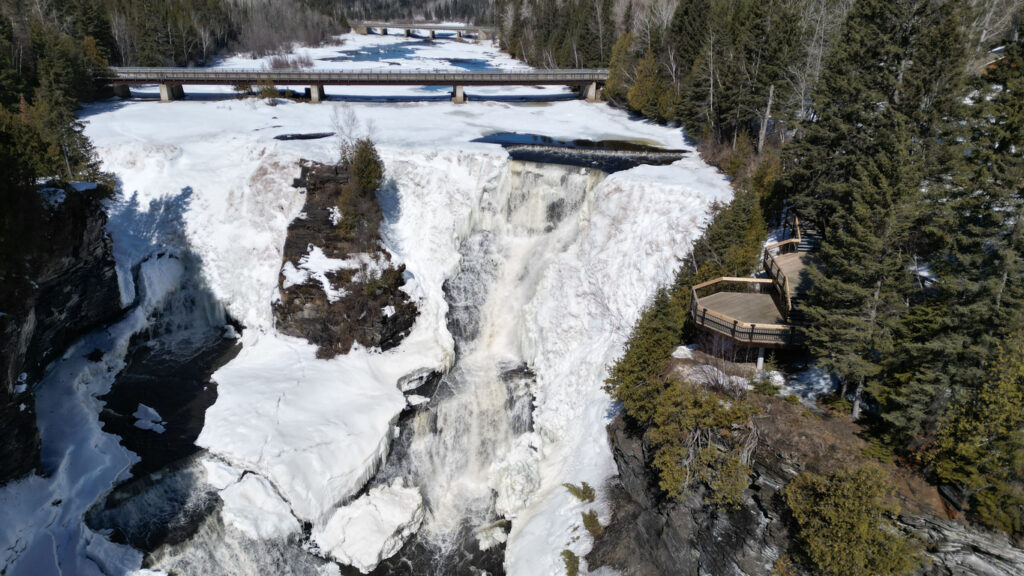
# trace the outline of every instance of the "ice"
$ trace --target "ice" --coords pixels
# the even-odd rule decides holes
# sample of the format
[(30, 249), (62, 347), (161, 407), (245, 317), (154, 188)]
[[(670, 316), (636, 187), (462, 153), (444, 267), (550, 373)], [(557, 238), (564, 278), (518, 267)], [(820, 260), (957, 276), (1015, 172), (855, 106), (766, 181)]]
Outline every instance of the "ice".
[(14, 390), (15, 394), (21, 394), (27, 391), (28, 385), (24, 383), (21, 383), (14, 386)]
[(417, 487), (404, 487), (401, 480), (396, 480), (390, 485), (373, 487), (367, 494), (335, 512), (323, 526), (314, 528), (311, 538), (319, 547), (337, 561), (357, 568), (364, 573), (369, 573), (383, 560), (392, 556), (401, 549), (407, 538), (418, 530), (424, 516), (423, 500)]
[[(510, 246), (517, 259), (539, 258), (530, 278), (506, 277), (504, 289), (524, 304), (493, 320), (508, 323), (500, 342), (537, 372), (535, 436), (518, 441), (491, 471), (482, 488), (498, 490), (501, 513), (515, 518), (505, 558), (509, 574), (561, 574), (561, 549), (586, 553), (590, 537), (578, 538), (578, 506), (560, 485), (569, 480), (599, 486), (616, 472), (604, 431), (612, 406), (600, 386), (642, 307), (658, 286), (668, 282), (706, 220), (711, 204), (732, 198), (727, 179), (701, 161), (679, 131), (636, 120), (624, 111), (574, 100), (531, 105), (475, 100), (459, 107), (447, 102), (447, 94), (416, 87), (328, 87), (330, 96), (421, 97), (416, 103), (328, 102), (318, 105), (283, 100), (273, 108), (256, 99), (235, 99), (229, 87), (187, 87), (188, 99), (166, 105), (144, 99), (88, 104), (82, 116), (104, 169), (117, 174), (122, 186), (109, 211), (124, 304), (174, 281), (174, 258), (167, 257), (137, 289), (130, 274), (170, 232), (143, 220), (122, 227), (119, 214), (153, 205), (180, 198), (183, 236), (202, 263), (203, 280), (243, 327), (241, 354), (214, 374), (219, 394), (197, 443), (239, 470), (248, 470), (274, 487), (296, 518), (322, 526), (374, 474), (391, 441), (394, 422), (408, 403), (396, 385), (414, 388), (424, 375), (451, 366), (455, 343), (447, 328), (444, 283), (460, 265), (459, 243), (481, 224), (481, 205), (509, 173), (509, 158), (500, 146), (470, 141), (493, 132), (530, 131), (561, 139), (638, 139), (691, 152), (673, 166), (642, 166), (602, 180), (550, 253), (527, 254), (525, 247)], [(388, 251), (407, 266), (405, 290), (420, 306), (416, 324), (402, 345), (383, 354), (360, 349), (331, 360), (318, 360), (313, 345), (275, 333), (272, 307), (283, 271), (286, 284), (312, 279), (319, 258), (281, 265), (288, 224), (301, 213), (305, 194), (291, 186), (302, 159), (331, 163), (337, 159), (336, 140), (276, 141), (274, 135), (323, 131), (335, 111), (345, 106), (370, 125), (388, 173), (380, 197), (386, 217), (382, 235)], [(398, 68), (451, 68), (444, 58), (480, 58), (501, 69), (524, 66), (489, 45), (440, 41), (415, 47)], [(380, 67), (380, 63), (328, 62), (339, 47), (302, 48), (322, 70)], [(497, 87), (471, 89), (471, 96), (567, 94), (565, 88)], [(405, 42), (396, 37), (346, 35), (342, 51)], [(237, 57), (222, 61), (221, 67), (259, 67), (266, 61)], [(99, 468), (109, 475), (96, 492), (106, 489), (122, 469), (106, 460)], [(389, 541), (366, 542), (363, 552), (377, 556)], [(40, 497), (33, 506), (43, 511), (49, 499)], [(155, 87), (141, 87), (139, 95), (155, 94)]]
[(237, 482), (244, 472), (217, 459), (209, 458), (204, 458), (201, 463), (206, 473), (207, 482), (216, 489), (222, 490)]
[[(0, 564), (7, 575), (73, 574), (86, 576), (129, 572), (141, 567), (141, 552), (112, 542), (90, 530), (83, 521), (84, 513), (116, 484), (130, 477), (129, 470), (139, 458), (121, 446), (117, 437), (104, 432), (98, 417), (103, 405), (96, 397), (108, 393), (116, 375), (124, 366), (130, 338), (147, 326), (147, 319), (180, 284), (182, 270), (179, 260), (163, 257), (151, 257), (140, 264), (138, 272), (142, 284), (146, 286), (145, 297), (124, 319), (77, 342), (51, 367), (36, 389), (37, 422), (42, 443), (42, 463), (46, 476), (33, 475), (0, 488), (0, 507), (5, 518), (0, 524)], [(88, 352), (97, 349), (106, 351), (99, 361), (94, 362), (85, 357)]]
[(237, 483), (229, 486), (219, 492), (224, 504), (221, 514), (226, 524), (234, 527), (253, 539), (283, 538), (300, 531), (300, 524), (292, 514), (287, 502), (281, 498), (270, 483), (255, 474), (247, 474)]
[(249, 329), (243, 332), (241, 353), (212, 376), (218, 385), (218, 400), (206, 413), (206, 424), (196, 443), (240, 468), (255, 471), (272, 482), (290, 504), (295, 515), (303, 521), (316, 521), (358, 490), (376, 469), (388, 448), (391, 425), (407, 403), (395, 384), (402, 375), (438, 362), (438, 353), (418, 342), (415, 332), (400, 347), (383, 354), (372, 354), (364, 349), (330, 360), (317, 360), (316, 347), (301, 339)]
[(145, 430), (150, 430), (160, 434), (165, 433), (165, 428), (164, 424), (166, 424), (156, 410), (150, 407), (140, 403), (137, 409), (132, 415), (137, 419), (133, 426)]
[(830, 393), (835, 390), (838, 383), (838, 378), (822, 370), (816, 366), (812, 366), (806, 370), (791, 375), (786, 382), (786, 389), (797, 395), (804, 401), (813, 404), (818, 396)]

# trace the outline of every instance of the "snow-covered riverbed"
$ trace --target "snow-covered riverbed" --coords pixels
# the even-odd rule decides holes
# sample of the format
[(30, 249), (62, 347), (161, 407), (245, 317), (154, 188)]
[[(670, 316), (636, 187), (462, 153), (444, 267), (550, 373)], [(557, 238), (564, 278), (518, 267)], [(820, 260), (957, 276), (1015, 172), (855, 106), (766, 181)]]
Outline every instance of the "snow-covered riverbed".
[[(499, 513), (513, 519), (504, 563), (509, 574), (562, 574), (561, 549), (585, 553), (590, 543), (579, 525), (582, 506), (561, 487), (562, 482), (602, 484), (615, 470), (603, 429), (613, 407), (601, 388), (607, 365), (615, 359), (642, 306), (687, 253), (714, 201), (730, 200), (729, 183), (692, 153), (672, 166), (646, 166), (594, 179), (566, 217), (547, 230), (520, 233), (544, 215), (505, 209), (500, 202), (528, 205), (532, 194), (555, 194), (581, 173), (580, 168), (514, 169), (502, 147), (470, 141), (495, 132), (530, 132), (561, 139), (638, 140), (668, 148), (687, 148), (681, 132), (632, 119), (624, 112), (576, 100), (542, 103), (475, 101), (459, 106), (443, 101), (388, 103), (333, 100), (320, 105), (233, 98), (228, 88), (195, 89), (187, 100), (165, 104), (149, 100), (111, 101), (87, 106), (82, 114), (104, 166), (122, 182), (122, 196), (111, 208), (115, 215), (127, 204), (142, 212), (172, 202), (181, 209), (185, 242), (201, 261), (202, 279), (231, 315), (244, 325), (241, 354), (217, 373), (218, 395), (197, 443), (229, 466), (208, 464), (226, 501), (224, 520), (239, 538), (293, 538), (299, 520), (312, 523), (322, 549), (344, 548), (336, 516), (374, 474), (386, 454), (396, 420), (407, 403), (396, 383), (410, 372), (450, 369), (456, 357), (444, 284), (459, 271), (467, 239), (481, 232), (496, 235), (497, 272), (481, 290), (492, 300), (480, 312), (489, 359), (502, 355), (535, 371), (533, 429), (484, 467), (486, 487), (497, 494)], [(288, 223), (302, 211), (303, 193), (291, 186), (300, 158), (332, 163), (338, 150), (335, 139), (279, 141), (276, 135), (332, 131), (340, 108), (351, 109), (376, 142), (388, 170), (383, 194), (388, 249), (408, 267), (407, 289), (419, 303), (420, 315), (410, 337), (388, 353), (361, 349), (329, 361), (317, 359), (313, 345), (275, 333), (272, 314)], [(448, 41), (411, 43), (404, 38), (347, 35), (343, 46), (301, 49), (322, 68), (377, 67), (365, 54), (380, 53), (388, 65), (431, 69), (480, 64), (505, 68), (519, 65), (489, 46)], [(90, 533), (78, 517), (93, 502), (59, 503), (61, 523), (26, 512), (0, 535), (3, 562), (29, 574), (47, 554), (103, 556), (102, 536)], [(83, 492), (64, 488), (67, 478), (35, 478), (0, 489), (0, 503), (28, 494), (46, 494), (47, 499), (98, 499), (124, 475), (127, 457), (90, 459), (112, 468)], [(130, 279), (132, 268), (160, 249), (160, 231), (123, 230), (112, 228), (120, 275)], [(54, 453), (109, 452), (110, 436), (99, 431), (48, 437), (42, 420), (43, 440)], [(328, 88), (328, 95), (431, 97), (437, 90), (417, 88)], [(87, 400), (92, 373), (78, 369), (84, 388), (54, 375), (46, 383), (55, 399), (73, 388)], [(537, 94), (537, 88), (486, 88), (480, 95)], [(424, 530), (438, 526), (428, 499)], [(138, 564), (138, 556), (121, 550), (120, 565)], [(257, 63), (236, 57), (221, 64), (229, 68)], [(40, 393), (40, 420), (48, 418), (47, 395)], [(452, 488), (419, 486), (428, 497)], [(122, 286), (127, 301), (135, 288), (127, 279)], [(599, 500), (596, 507), (605, 518), (610, 511)], [(266, 513), (245, 514), (246, 506)], [(355, 507), (342, 513), (348, 523)]]

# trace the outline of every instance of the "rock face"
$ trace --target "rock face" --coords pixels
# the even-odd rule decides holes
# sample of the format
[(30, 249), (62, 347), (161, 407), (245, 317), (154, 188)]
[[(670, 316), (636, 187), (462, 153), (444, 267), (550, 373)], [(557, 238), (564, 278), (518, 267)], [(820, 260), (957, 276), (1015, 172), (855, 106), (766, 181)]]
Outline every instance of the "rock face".
[(45, 211), (34, 240), (26, 245), (24, 274), (17, 277), (2, 277), (13, 272), (0, 272), (4, 287), (0, 294), (0, 413), (0, 483), (22, 476), (39, 465), (39, 437), (36, 429), (32, 385), (40, 379), (46, 367), (80, 337), (116, 319), (121, 313), (120, 299), (111, 242), (105, 231), (106, 215), (100, 203), (101, 189), (78, 191), (69, 187), (64, 193), (61, 202)]
[(354, 344), (386, 350), (397, 346), (410, 330), (418, 314), (417, 308), (400, 289), (404, 284), (404, 265), (394, 266), (388, 252), (381, 247), (378, 229), (381, 219), (380, 209), (375, 202), (365, 204), (365, 213), (360, 215), (367, 225), (347, 230), (341, 223), (348, 216), (339, 211), (338, 200), (349, 181), (349, 174), (338, 166), (305, 165), (296, 186), (308, 189), (303, 214), (290, 224), (284, 254), (285, 263), (280, 280), (281, 299), (275, 306), (276, 327), (281, 333), (304, 338), (318, 346), (318, 356), (327, 358), (348, 352)]
[(587, 558), (591, 568), (608, 565), (617, 569), (626, 576), (664, 574), (696, 576), (705, 574), (767, 576), (774, 561), (786, 547), (788, 531), (783, 521), (783, 505), (778, 494), (779, 480), (754, 467), (758, 475), (741, 510), (720, 513), (703, 504), (703, 491), (694, 491), (685, 501), (677, 503), (665, 500), (657, 486), (657, 479), (647, 466), (648, 454), (642, 440), (630, 431), (620, 416), (609, 427), (609, 437), (619, 472), (619, 481), (611, 490), (614, 513), (612, 523), (595, 542), (594, 549)]
[[(754, 473), (742, 509), (722, 513), (704, 504), (703, 490), (695, 490), (682, 503), (665, 500), (648, 465), (650, 456), (642, 440), (618, 416), (608, 427), (609, 437), (620, 476), (609, 489), (614, 512), (612, 521), (587, 557), (590, 569), (609, 565), (625, 575), (734, 576), (769, 576), (775, 559), (793, 549), (788, 513), (780, 491), (803, 467), (787, 449), (761, 444), (750, 463)], [(926, 559), (917, 576), (1018, 576), (1024, 573), (1024, 551), (1014, 546), (1007, 536), (985, 532), (963, 524), (926, 515), (902, 515), (899, 520), (925, 547)]]

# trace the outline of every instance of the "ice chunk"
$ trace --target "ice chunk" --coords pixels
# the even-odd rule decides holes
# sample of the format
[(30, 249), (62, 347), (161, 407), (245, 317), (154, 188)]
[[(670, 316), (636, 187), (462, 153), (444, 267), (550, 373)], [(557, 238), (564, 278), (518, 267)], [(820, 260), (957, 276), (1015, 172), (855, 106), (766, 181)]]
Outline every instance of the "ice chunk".
[(417, 487), (404, 487), (401, 479), (397, 479), (389, 486), (376, 486), (367, 494), (335, 512), (325, 526), (313, 530), (312, 539), (324, 551), (337, 561), (355, 567), (364, 573), (369, 573), (383, 560), (392, 556), (400, 550), (409, 536), (418, 530), (424, 516), (423, 500)]
[(137, 409), (133, 415), (136, 419), (134, 426), (144, 430), (150, 430), (160, 434), (165, 432), (165, 423), (155, 409), (140, 403)]
[(233, 526), (251, 538), (257, 539), (283, 538), (300, 531), (300, 526), (287, 504), (268, 481), (255, 474), (248, 474), (239, 482), (221, 491), (220, 495), (224, 503), (222, 515), (226, 524)]

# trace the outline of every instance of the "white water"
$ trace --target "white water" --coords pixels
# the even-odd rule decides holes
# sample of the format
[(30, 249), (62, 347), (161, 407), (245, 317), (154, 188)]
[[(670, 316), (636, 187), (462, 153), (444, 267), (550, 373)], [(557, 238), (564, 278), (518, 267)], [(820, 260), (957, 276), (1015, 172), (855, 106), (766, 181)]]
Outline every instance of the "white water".
[(478, 525), (488, 523), (496, 492), (500, 513), (513, 518), (539, 484), (536, 449), (514, 450), (514, 444), (537, 445), (531, 434), (517, 435), (509, 408), (510, 391), (500, 374), (525, 362), (521, 344), (525, 336), (525, 308), (536, 295), (538, 284), (552, 258), (570, 245), (581, 221), (580, 214), (604, 175), (600, 172), (566, 167), (514, 162), (508, 164), (499, 179), (485, 186), (479, 203), (470, 214), (469, 235), (459, 243), (462, 260), (456, 273), (445, 286), (451, 307), (447, 324), (454, 330), (461, 356), (444, 384), (454, 392), (433, 411), (420, 413), (415, 419), (415, 434), (411, 449), (413, 473), (429, 505), (428, 537), (445, 544), (466, 517)]

